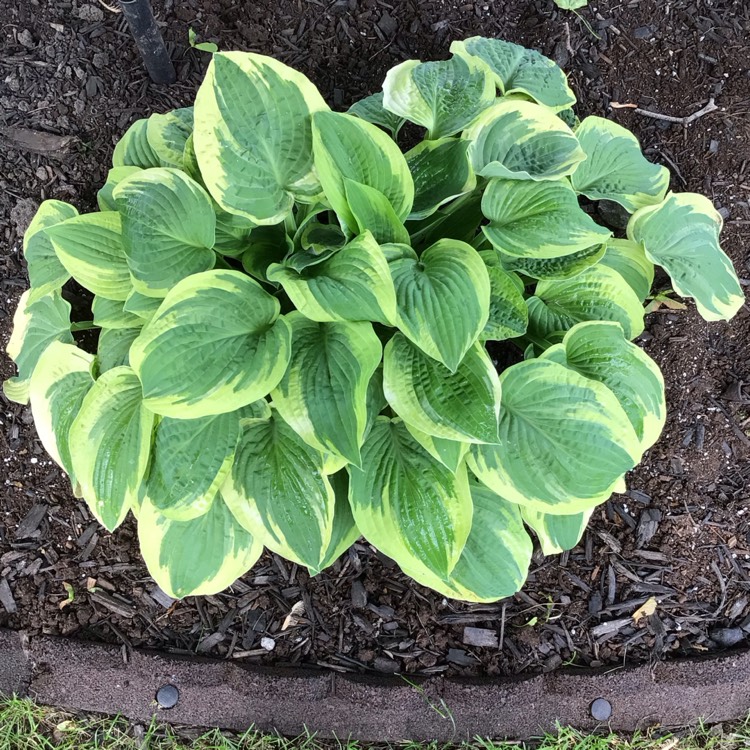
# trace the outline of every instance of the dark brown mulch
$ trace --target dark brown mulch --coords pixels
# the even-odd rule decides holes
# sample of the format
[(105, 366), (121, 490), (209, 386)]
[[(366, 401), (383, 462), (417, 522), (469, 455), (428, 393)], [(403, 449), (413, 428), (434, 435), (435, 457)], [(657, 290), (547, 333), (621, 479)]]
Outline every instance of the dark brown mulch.
[[(660, 310), (650, 316), (642, 345), (661, 364), (667, 382), (670, 417), (663, 437), (629, 479), (630, 491), (598, 509), (580, 548), (559, 558), (537, 559), (524, 592), (495, 606), (470, 606), (449, 601), (413, 583), (368, 545), (360, 544), (317, 578), (269, 554), (228, 593), (171, 603), (156, 590), (140, 560), (132, 522), (111, 535), (96, 525), (39, 446), (28, 410), (3, 401), (0, 434), (3, 499), (0, 520), (0, 626), (284, 664), (304, 662), (336, 669), (490, 674), (553, 669), (561, 664), (596, 665), (703, 652), (743, 642), (750, 631), (750, 541), (746, 514), (750, 505), (750, 317), (746, 308), (731, 324), (704, 324), (690, 304), (687, 311)], [(149, 84), (121, 18), (95, 2), (5, 0), (0, 65), (0, 126), (41, 130), (64, 139), (21, 145), (0, 130), (0, 232), (0, 343), (6, 343), (16, 302), (26, 283), (19, 238), (38, 201), (53, 196), (89, 210), (106, 173), (113, 144), (134, 118), (191, 102), (207, 57), (186, 47), (188, 25), (221, 46), (270, 53), (306, 72), (337, 109), (378, 88), (387, 69), (407, 57), (445, 57), (450, 41), (474, 34), (495, 35), (543, 50), (570, 71), (580, 100), (579, 114), (607, 115), (635, 130), (650, 158), (673, 169), (673, 189), (706, 192), (726, 216), (724, 244), (743, 279), (750, 279), (750, 12), (743, 0), (601, 1), (583, 12), (599, 39), (573, 15), (559, 12), (549, 0), (412, 1), (394, 0), (279, 0), (240, 4), (233, 0), (154, 2), (179, 71), (179, 83), (163, 89)], [(609, 106), (614, 102), (681, 116), (699, 109), (713, 95), (721, 109), (685, 128)], [(659, 602), (655, 613), (635, 623), (632, 614), (652, 595)], [(306, 615), (284, 628), (287, 614), (301, 601)], [(498, 645), (476, 647), (463, 641), (494, 636)], [(10, 362), (1, 360), (0, 376), (11, 375)]]

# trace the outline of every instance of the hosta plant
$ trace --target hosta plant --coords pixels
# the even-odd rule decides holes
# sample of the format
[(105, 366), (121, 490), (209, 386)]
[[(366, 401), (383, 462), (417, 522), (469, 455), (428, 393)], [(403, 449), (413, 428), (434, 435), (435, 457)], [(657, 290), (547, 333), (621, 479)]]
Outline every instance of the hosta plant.
[[(740, 285), (719, 243), (720, 215), (701, 195), (668, 192), (669, 172), (645, 159), (633, 134), (606, 119), (574, 116), (575, 98), (561, 69), (539, 53), (496, 39), (474, 38), (452, 44), (449, 61), (406, 61), (388, 72), (382, 91), (357, 102), (346, 114), (332, 111), (307, 77), (266, 56), (237, 52), (215, 53), (193, 106), (138, 120), (115, 147), (112, 170), (98, 195), (100, 211), (84, 215), (61, 201), (45, 200), (23, 239), (31, 287), (21, 298), (8, 351), (19, 371), (5, 386), (7, 397), (30, 405), (41, 440), (103, 525), (113, 531), (131, 511), (136, 517), (143, 556), (155, 580), (172, 596), (215, 593), (249, 570), (265, 547), (318, 574), (362, 535), (417, 581), (458, 600), (492, 601), (513, 593), (525, 582), (535, 533), (546, 554), (575, 546), (595, 506), (607, 500), (660, 434), (665, 418), (664, 385), (657, 365), (636, 345), (657, 264), (707, 320), (729, 320), (744, 302)], [(601, 201), (626, 211), (627, 229), (618, 235), (596, 218)]]

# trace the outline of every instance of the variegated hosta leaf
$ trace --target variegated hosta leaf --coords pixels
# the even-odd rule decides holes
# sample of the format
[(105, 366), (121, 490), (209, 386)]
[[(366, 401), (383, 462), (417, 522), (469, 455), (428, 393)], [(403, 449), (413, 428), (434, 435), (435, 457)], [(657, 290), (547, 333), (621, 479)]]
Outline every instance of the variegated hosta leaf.
[(523, 295), (524, 285), (520, 278), (514, 273), (504, 270), (498, 258), (498, 254), (493, 250), (486, 250), (479, 253), (487, 269), (490, 281), (490, 298), (489, 317), (486, 325), (480, 336), (481, 339), (499, 341), (520, 336), (525, 333), (528, 325), (528, 312)]
[(541, 336), (557, 331), (565, 332), (577, 323), (590, 320), (613, 321), (621, 325), (627, 338), (632, 340), (644, 331), (642, 304), (635, 293), (621, 276), (611, 268), (597, 263), (572, 278), (559, 281), (540, 281), (537, 285), (535, 295), (527, 300), (529, 311), (529, 330)]
[(654, 277), (654, 265), (646, 256), (643, 245), (629, 240), (612, 239), (606, 243), (605, 253), (600, 263), (613, 269), (619, 273), (636, 294), (640, 301), (644, 302), (650, 293)]
[(120, 366), (130, 366), (129, 354), (133, 343), (140, 334), (141, 328), (105, 328), (100, 333), (97, 348), (97, 360), (99, 371), (102, 373)]
[(564, 256), (549, 258), (517, 257), (497, 251), (503, 268), (508, 271), (514, 271), (529, 277), (541, 280), (563, 280), (571, 278), (598, 262), (605, 256), (606, 244), (599, 244)]
[(396, 290), (398, 309), (398, 327), (407, 338), (431, 357), (441, 362), (450, 370), (455, 372), (464, 356), (481, 334), (488, 320), (490, 297), (490, 280), (484, 263), (475, 250), (466, 243), (446, 239), (436, 243), (423, 252), (419, 259), (413, 254), (395, 259), (389, 264)]
[(654, 263), (663, 267), (670, 277), (675, 291), (682, 296), (694, 298), (699, 314), (708, 321), (731, 319), (744, 304), (745, 298), (731, 261), (720, 247), (719, 236), (722, 226), (722, 218), (707, 198), (697, 193), (670, 194), (660, 205), (642, 208), (633, 215), (628, 225), (628, 238), (644, 245), (647, 258)]
[(291, 240), (287, 235), (283, 224), (278, 225), (260, 226), (252, 230), (248, 242), (248, 246), (242, 256), (243, 267), (246, 272), (261, 281), (268, 281), (267, 272), (272, 264), (280, 263), (293, 252), (293, 245)]
[(58, 258), (45, 229), (56, 224), (78, 215), (78, 211), (72, 206), (64, 202), (55, 200), (47, 200), (42, 202), (27, 229), (23, 239), (23, 252), (27, 263), (30, 285), (29, 303), (34, 303), (49, 293), (60, 289), (71, 276), (67, 271)]
[(73, 345), (56, 341), (50, 344), (41, 356), (31, 378), (29, 389), (29, 397), (36, 430), (46, 451), (68, 474), (72, 483), (76, 482), (71, 459), (69, 435), (71, 425), (79, 410), (84, 397), (94, 383), (92, 368), (94, 357)]
[(439, 140), (423, 141), (404, 155), (414, 181), (415, 196), (409, 220), (422, 219), (431, 215), (442, 205), (450, 200), (473, 190), (476, 185), (476, 177), (473, 172), (468, 156), (468, 141), (454, 138), (444, 138)]
[(569, 368), (552, 361), (533, 359), (510, 366), (500, 376), (503, 393), (498, 445), (475, 445), (468, 459), (470, 468), (483, 483), (508, 500), (547, 513), (571, 514), (591, 508), (607, 498), (622, 475), (635, 466), (642, 452), (638, 438), (625, 412), (613, 392), (600, 382), (586, 378)]
[(484, 65), (453, 56), (450, 60), (423, 63), (417, 60), (408, 60), (390, 69), (383, 85), (383, 106), (388, 110), (427, 129), (429, 139), (437, 139), (455, 134), (463, 129), (481, 112), (493, 103), (495, 98), (495, 86), (491, 76)]
[(461, 442), (433, 436), (421, 431), (412, 425), (403, 422), (414, 439), (434, 458), (455, 474), (462, 464), (471, 444), (466, 442)]
[(321, 110), (313, 115), (313, 131), (315, 167), (327, 199), (341, 220), (351, 228), (356, 227), (356, 221), (346, 199), (345, 178), (375, 189), (384, 194), (401, 222), (408, 216), (412, 206), (414, 195), (414, 185), (405, 158), (393, 140), (379, 128), (355, 116)]
[(147, 467), (155, 418), (153, 413), (144, 407), (140, 381), (130, 367), (117, 367), (101, 375), (84, 397), (80, 409), (70, 429), (69, 442), (73, 470), (83, 495), (96, 518), (111, 532), (121, 524), (131, 506), (138, 506), (138, 490)]
[(151, 321), (147, 324), (131, 349), (131, 362), (143, 385), (144, 402), (148, 408), (161, 415), (187, 419), (233, 411), (266, 395), (280, 382), (289, 360), (291, 334), (289, 325), (279, 314), (279, 302), (263, 290), (257, 282), (236, 271), (213, 270), (194, 275), (182, 280), (168, 294)]
[(132, 285), (122, 239), (122, 228), (120, 215), (115, 210), (72, 217), (45, 230), (60, 261), (67, 271), (76, 281), (94, 294), (114, 300), (125, 300), (132, 289)]
[(140, 328), (143, 324), (143, 319), (137, 315), (125, 309), (125, 302), (116, 300), (107, 299), (99, 296), (95, 296), (92, 303), (93, 325), (103, 328), (121, 329), (128, 328)]
[(145, 296), (133, 289), (124, 302), (123, 307), (123, 311), (127, 313), (131, 313), (141, 319), (141, 325), (151, 320), (161, 304), (163, 300), (160, 298)]
[(488, 178), (499, 177), (517, 180), (556, 180), (573, 173), (585, 156), (572, 130), (547, 108), (530, 102), (502, 99), (486, 110), (463, 132), (462, 138), (470, 141), (469, 153), (474, 170), (477, 174)]
[(366, 394), (369, 382), (380, 362), (382, 353), (381, 343), (369, 322), (334, 322), (322, 323), (310, 321), (297, 311), (286, 316), (292, 331), (291, 359), (284, 377), (272, 394), (273, 402), (279, 413), (304, 441), (321, 451), (334, 453), (355, 464), (360, 464), (360, 447), (363, 441), (367, 420)]
[(184, 169), (184, 155), (186, 143), (193, 131), (193, 107), (187, 107), (173, 110), (164, 114), (153, 113), (147, 120), (146, 133), (149, 144), (159, 160), (159, 165), (165, 167), (173, 167), (179, 169)]
[(291, 212), (295, 197), (316, 190), (312, 178), (312, 139), (310, 113), (329, 109), (315, 87), (304, 75), (269, 57), (253, 53), (230, 52), (214, 54), (196, 97), (194, 111), (194, 147), (203, 180), (210, 194), (225, 211), (241, 215), (258, 224), (274, 224), (283, 220)]
[(333, 488), (335, 496), (335, 503), (333, 525), (330, 542), (327, 550), (320, 565), (320, 570), (327, 568), (335, 562), (361, 535), (355, 523), (348, 497), (349, 477), (346, 470), (342, 470), (328, 477), (328, 480)]
[(129, 166), (143, 168), (157, 167), (162, 166), (159, 157), (150, 144), (147, 136), (148, 122), (147, 118), (137, 120), (131, 125), (115, 147), (112, 158), (112, 167), (124, 167)]
[(369, 542), (406, 569), (432, 574), (445, 581), (458, 561), (471, 528), (472, 504), (465, 465), (461, 465), (455, 474), (433, 458), (409, 433), (401, 420), (378, 417), (362, 449), (362, 469), (350, 466), (350, 502), (357, 526)]
[(240, 433), (240, 415), (237, 411), (196, 419), (175, 419), (164, 417), (156, 426), (148, 474), (142, 488), (147, 502), (159, 512), (171, 519), (187, 521), (207, 513), (218, 491), (230, 473)]
[(466, 354), (454, 372), (424, 353), (398, 332), (387, 344), (384, 354), (384, 393), (392, 409), (406, 422), (421, 431), (439, 438), (474, 443), (497, 443), (500, 405), (500, 383), (494, 366), (483, 346), (477, 342)]
[(300, 273), (287, 265), (273, 264), (268, 267), (267, 280), (280, 283), (296, 308), (307, 318), (320, 322), (330, 322), (340, 320), (370, 320), (392, 326), (396, 316), (396, 296), (389, 266), (381, 248), (369, 232), (365, 232), (322, 262), (305, 267)]
[(378, 243), (409, 243), (409, 234), (386, 196), (378, 190), (358, 182), (344, 178), (344, 191), (347, 204), (355, 223), (352, 228), (359, 234), (369, 230)]
[(553, 515), (536, 511), (528, 507), (521, 507), (521, 514), (524, 521), (535, 533), (539, 540), (543, 554), (547, 556), (561, 553), (577, 546), (581, 539), (593, 512), (592, 509), (569, 515)]
[(384, 96), (382, 91), (381, 91), (364, 98), (356, 102), (349, 108), (348, 113), (376, 125), (380, 126), (389, 131), (394, 140), (397, 138), (399, 132), (405, 121), (405, 119), (385, 109), (383, 105)]
[(218, 493), (206, 514), (187, 521), (174, 520), (162, 515), (151, 503), (143, 502), (138, 517), (138, 533), (141, 552), (151, 575), (163, 591), (173, 598), (215, 594), (230, 586), (256, 563), (263, 550), (262, 544), (238, 524)]
[(241, 257), (251, 247), (251, 238), (253, 231), (256, 227), (254, 223), (242, 216), (228, 213), (215, 206), (214, 208), (216, 216), (215, 223), (215, 241), (213, 249), (222, 255), (237, 258)]
[(670, 176), (667, 168), (650, 162), (642, 155), (638, 139), (627, 129), (607, 119), (589, 115), (574, 132), (587, 158), (570, 177), (574, 190), (594, 200), (610, 200), (618, 203), (631, 213), (642, 207), (662, 202), (669, 186)]
[(550, 181), (540, 182), (517, 180), (493, 179), (489, 183), (482, 200), (482, 211), (491, 223), (482, 229), (496, 249), (504, 254), (524, 258), (555, 258), (572, 254), (603, 243), (612, 235), (609, 230), (595, 223), (591, 217), (579, 207), (577, 196), (566, 181)]
[(158, 168), (140, 171), (121, 182), (113, 193), (118, 210), (122, 218), (123, 243), (135, 289), (146, 296), (163, 297), (179, 281), (187, 276), (214, 268), (215, 255), (212, 249), (215, 241), (215, 215), (209, 197), (200, 185), (183, 173), (175, 169)]
[(446, 582), (426, 571), (405, 568), (405, 572), (419, 582), (451, 598), (472, 602), (492, 602), (511, 596), (520, 590), (526, 579), (533, 549), (531, 539), (524, 529), (519, 506), (507, 501), (476, 481), (469, 482), (473, 506), (473, 518), (470, 532), (461, 555)]
[(248, 420), (241, 435), (231, 474), (222, 490), (228, 504), (239, 523), (270, 549), (288, 559), (305, 566), (314, 574), (321, 570), (329, 550), (334, 524), (335, 494), (324, 470), (324, 457), (320, 452), (301, 440), (294, 430), (274, 413), (270, 418)]
[(566, 75), (558, 65), (538, 52), (503, 40), (479, 37), (474, 37), (461, 41), (454, 41), (449, 51), (468, 60), (478, 60), (484, 63), (492, 73), (496, 84), (503, 94), (523, 93), (529, 96), (539, 103), (555, 111), (562, 111), (574, 105), (577, 99), (568, 84)]
[(6, 350), (7, 354), (15, 363), (18, 375), (3, 382), (3, 391), (10, 400), (23, 404), (28, 402), (30, 379), (39, 359), (47, 347), (53, 342), (57, 341), (68, 344), (73, 344), (74, 340), (70, 330), (70, 306), (60, 295), (59, 291), (54, 291), (33, 303), (29, 302), (30, 290), (26, 290), (20, 298), (13, 320), (13, 329)]
[(598, 322), (585, 322), (577, 325), (567, 332), (562, 343), (547, 350), (542, 357), (572, 368), (584, 376), (601, 382), (615, 394), (626, 413), (641, 443), (641, 447), (644, 451), (653, 445), (659, 437), (664, 426), (666, 415), (666, 403), (663, 377), (656, 363), (640, 348), (626, 339), (620, 326), (616, 323)]
[(377, 417), (388, 405), (383, 392), (383, 369), (381, 364), (371, 378), (368, 385), (366, 397), (367, 407), (367, 422), (365, 432), (365, 437), (368, 435)]

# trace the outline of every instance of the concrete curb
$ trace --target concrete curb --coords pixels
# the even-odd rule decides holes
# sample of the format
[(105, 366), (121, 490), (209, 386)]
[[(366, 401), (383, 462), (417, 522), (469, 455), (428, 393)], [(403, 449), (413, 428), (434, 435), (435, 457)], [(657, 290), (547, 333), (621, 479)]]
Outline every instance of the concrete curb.
[[(182, 658), (163, 653), (135, 650), (125, 662), (120, 647), (49, 637), (26, 639), (19, 633), (0, 632), (0, 692), (27, 694), (44, 704), (70, 709), (122, 715), (146, 723), (154, 716), (171, 723), (241, 730), (251, 727), (293, 736), (307, 729), (322, 736), (377, 741), (421, 740), (458, 741), (476, 736), (526, 739), (554, 729), (557, 722), (586, 730), (601, 725), (589, 714), (592, 700), (605, 698), (612, 704), (611, 729), (631, 731), (653, 725), (684, 726), (702, 719), (714, 722), (742, 719), (750, 708), (750, 651), (734, 652), (707, 659), (688, 659), (600, 672), (562, 671), (515, 680), (460, 681), (433, 677), (413, 686), (398, 678), (381, 678), (313, 670), (268, 669), (206, 658)], [(178, 704), (170, 710), (160, 709), (154, 700), (157, 690), (167, 683), (179, 688)]]

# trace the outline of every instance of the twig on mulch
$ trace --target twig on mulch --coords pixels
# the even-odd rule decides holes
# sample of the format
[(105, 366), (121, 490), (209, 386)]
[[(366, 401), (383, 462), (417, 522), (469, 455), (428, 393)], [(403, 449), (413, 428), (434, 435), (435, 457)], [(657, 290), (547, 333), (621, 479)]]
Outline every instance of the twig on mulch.
[(712, 96), (704, 107), (693, 114), (682, 117), (677, 117), (663, 114), (642, 109), (632, 104), (624, 104), (617, 102), (611, 102), (610, 106), (614, 109), (632, 108), (635, 113), (655, 119), (677, 124), (681, 124), (686, 127), (696, 120), (706, 115), (719, 109)]
[(114, 7), (108, 4), (102, 0), (98, 0), (99, 3), (106, 9), (111, 12), (115, 14), (119, 14), (123, 11), (120, 8)]

